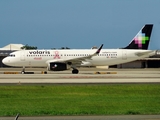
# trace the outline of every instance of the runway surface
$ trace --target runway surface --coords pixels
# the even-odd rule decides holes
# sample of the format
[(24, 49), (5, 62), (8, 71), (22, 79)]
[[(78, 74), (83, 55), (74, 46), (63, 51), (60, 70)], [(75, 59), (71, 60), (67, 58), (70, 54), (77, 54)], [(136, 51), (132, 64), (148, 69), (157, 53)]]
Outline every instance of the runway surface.
[[(102, 83), (160, 83), (160, 69), (112, 69), (109, 71), (108, 69), (107, 71), (103, 70), (100, 71), (99, 69), (94, 71), (92, 68), (90, 72), (90, 69), (81, 71), (80, 72), (79, 74), (71, 74), (71, 71), (50, 72), (47, 73), (49, 74), (41, 74), (41, 71), (38, 71), (33, 69), (34, 74), (4, 74), (4, 70), (3, 72), (1, 68), (0, 73), (0, 83), (37, 83), (35, 84), (42, 83), (40, 84), (47, 83), (52, 83), (56, 84), (61, 83), (97, 83), (95, 84)], [(19, 72), (19, 73), (21, 72), (16, 69), (12, 69), (12, 71)], [(103, 74), (95, 74), (97, 71)], [(110, 74), (105, 74), (107, 73), (112, 73)]]
[[(18, 120), (160, 120), (160, 115), (117, 115), (115, 116), (61, 116), (45, 117), (19, 117)], [(14, 120), (14, 117), (0, 117), (0, 120)]]
[[(48, 72), (48, 74), (41, 74), (41, 69), (28, 69), (28, 71), (32, 71), (35, 73), (33, 74), (5, 74), (3, 73), (7, 71), (16, 72), (20, 72), (21, 70), (20, 68), (16, 69), (10, 68), (8, 69), (0, 69), (0, 85), (9, 84), (60, 84), (81, 84), (79, 83), (86, 84), (112, 84), (117, 83), (115, 84), (124, 83), (154, 83), (159, 84), (160, 82), (160, 69), (110, 69), (106, 70), (98, 69), (82, 69), (79, 74), (71, 74), (71, 71), (52, 72)], [(118, 115), (114, 116), (65, 116), (35, 117), (22, 117), (20, 116), (18, 120), (160, 120), (160, 115)], [(0, 120), (14, 120), (14, 117), (0, 117)], [(102, 72), (102, 74), (96, 74), (94, 73), (98, 71), (98, 72)], [(105, 72), (109, 73), (110, 72), (115, 73), (113, 74), (105, 74)]]

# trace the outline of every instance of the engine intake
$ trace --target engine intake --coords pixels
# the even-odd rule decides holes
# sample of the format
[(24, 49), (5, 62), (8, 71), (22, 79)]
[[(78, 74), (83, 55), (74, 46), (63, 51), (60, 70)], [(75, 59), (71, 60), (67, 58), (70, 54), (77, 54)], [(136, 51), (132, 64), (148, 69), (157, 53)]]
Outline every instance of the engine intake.
[(54, 62), (53, 63), (49, 63), (49, 67), (48, 65), (49, 70), (54, 71), (60, 71), (67, 70), (67, 64), (66, 63)]

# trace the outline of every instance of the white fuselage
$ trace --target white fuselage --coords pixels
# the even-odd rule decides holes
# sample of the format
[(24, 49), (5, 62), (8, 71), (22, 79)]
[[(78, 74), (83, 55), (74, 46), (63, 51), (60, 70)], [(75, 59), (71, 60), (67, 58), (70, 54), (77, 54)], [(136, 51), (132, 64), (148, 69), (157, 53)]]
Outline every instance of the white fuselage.
[[(90, 49), (86, 50), (78, 49), (80, 50), (74, 49), (70, 50), (23, 50), (14, 52), (10, 54), (11, 55), (3, 59), (3, 63), (10, 66), (22, 66), (43, 67), (47, 67), (47, 63), (56, 61), (64, 62), (67, 60), (75, 58), (75, 61), (77, 57), (78, 58), (87, 56), (92, 54), (98, 49)], [(113, 65), (130, 62), (139, 59), (151, 56), (155, 54), (154, 51), (150, 50), (142, 50), (124, 49), (102, 49), (99, 54), (99, 55), (94, 56), (90, 59), (84, 59), (80, 65), (81, 66), (98, 66)], [(146, 52), (150, 52), (151, 53), (145, 54), (143, 54), (143, 52), (146, 53)], [(141, 53), (141, 56), (137, 55), (137, 53)]]

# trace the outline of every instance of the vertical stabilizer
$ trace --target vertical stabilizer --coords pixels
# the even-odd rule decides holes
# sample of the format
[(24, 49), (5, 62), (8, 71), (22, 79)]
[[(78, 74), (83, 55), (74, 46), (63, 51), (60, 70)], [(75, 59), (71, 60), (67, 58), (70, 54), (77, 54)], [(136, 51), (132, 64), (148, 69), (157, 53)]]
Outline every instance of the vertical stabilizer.
[(151, 35), (153, 26), (153, 24), (146, 24), (138, 33), (132, 40), (129, 45), (124, 48), (121, 49), (142, 49), (147, 50), (149, 45)]

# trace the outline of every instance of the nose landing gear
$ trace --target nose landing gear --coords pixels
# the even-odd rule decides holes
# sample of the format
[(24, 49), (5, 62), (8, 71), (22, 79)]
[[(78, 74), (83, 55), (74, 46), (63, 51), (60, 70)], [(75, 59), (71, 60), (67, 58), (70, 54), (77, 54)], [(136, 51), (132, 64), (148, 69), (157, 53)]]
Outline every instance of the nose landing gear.
[(21, 73), (21, 74), (25, 74), (25, 66), (23, 66)]

